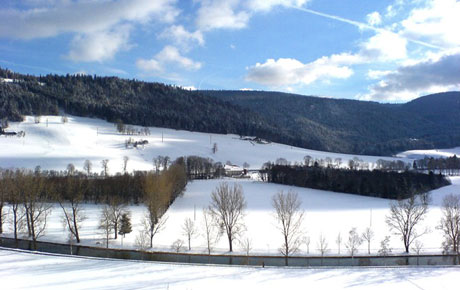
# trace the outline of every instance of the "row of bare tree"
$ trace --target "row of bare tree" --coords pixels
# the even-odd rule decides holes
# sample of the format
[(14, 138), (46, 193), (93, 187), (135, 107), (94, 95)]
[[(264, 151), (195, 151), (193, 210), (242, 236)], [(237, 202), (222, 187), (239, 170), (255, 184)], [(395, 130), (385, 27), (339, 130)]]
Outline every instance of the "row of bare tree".
[[(208, 208), (203, 209), (203, 230), (209, 255), (221, 235), (225, 234), (228, 240), (229, 252), (233, 252), (233, 244), (236, 239), (244, 251), (248, 253), (252, 249), (251, 240), (242, 236), (246, 229), (243, 221), (245, 214), (246, 203), (242, 187), (236, 183), (232, 186), (223, 181), (211, 194), (211, 202)], [(419, 254), (423, 246), (419, 238), (428, 232), (428, 228), (421, 230), (420, 226), (428, 211), (429, 194), (424, 194), (391, 203), (390, 212), (386, 218), (386, 222), (391, 232), (400, 237), (408, 254), (411, 249)], [(303, 226), (305, 213), (301, 206), (301, 200), (296, 192), (292, 191), (287, 192), (279, 191), (272, 198), (272, 204), (278, 224), (278, 229), (283, 239), (279, 251), (285, 257), (287, 266), (288, 257), (298, 252), (301, 246), (305, 244), (309, 253), (310, 238), (304, 235)], [(459, 254), (460, 227), (460, 195), (451, 194), (444, 198), (442, 211), (443, 215), (439, 224), (436, 228), (444, 232), (443, 248), (446, 253), (451, 252)], [(344, 244), (351, 256), (355, 255), (363, 242), (367, 242), (367, 250), (370, 255), (371, 242), (374, 238), (375, 234), (370, 225), (360, 235), (356, 228), (351, 228), (346, 239), (338, 235), (336, 241), (339, 255), (341, 245)], [(187, 238), (189, 251), (191, 240), (198, 231), (193, 219), (187, 218), (182, 226), (183, 234)], [(392, 251), (389, 245), (390, 235), (381, 240), (379, 254), (387, 255)], [(318, 248), (322, 255), (329, 251), (327, 239), (321, 234), (317, 244)], [(173, 243), (172, 248), (177, 251), (183, 247), (183, 243), (180, 239)]]
[[(53, 204), (58, 204), (63, 212), (63, 223), (69, 234), (70, 241), (80, 242), (80, 229), (82, 222), (86, 219), (82, 205), (87, 199), (89, 189), (96, 190), (101, 190), (98, 185), (110, 185), (106, 189), (110, 191), (119, 183), (117, 179), (127, 178), (135, 183), (137, 188), (142, 191), (144, 201), (147, 206), (149, 214), (145, 222), (151, 239), (161, 225), (162, 217), (174, 199), (182, 193), (187, 183), (187, 179), (183, 163), (179, 158), (175, 163), (161, 173), (149, 172), (137, 177), (128, 175), (113, 177), (107, 177), (103, 180), (71, 175), (63, 176), (51, 176), (43, 175), (39, 172), (34, 172), (23, 170), (0, 170), (0, 233), (4, 232), (2, 227), (8, 214), (3, 210), (7, 203), (10, 209), (10, 215), (8, 219), (14, 232), (14, 238), (18, 240), (18, 234), (25, 232), (33, 241), (35, 248), (37, 239), (44, 234)], [(108, 236), (113, 232), (115, 240), (120, 232), (119, 227), (124, 215), (129, 219), (129, 214), (125, 209), (127, 201), (119, 191), (124, 189), (120, 186), (117, 191), (113, 191), (107, 197), (101, 220), (101, 230), (105, 224), (106, 242), (108, 246)], [(94, 186), (88, 186), (92, 181)]]

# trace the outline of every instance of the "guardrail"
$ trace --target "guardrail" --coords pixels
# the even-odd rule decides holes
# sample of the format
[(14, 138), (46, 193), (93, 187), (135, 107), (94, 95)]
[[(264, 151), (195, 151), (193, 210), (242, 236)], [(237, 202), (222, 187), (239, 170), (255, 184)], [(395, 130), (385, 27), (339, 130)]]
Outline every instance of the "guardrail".
[[(77, 245), (72, 245), (40, 241), (36, 241), (36, 248), (31, 240), (20, 239), (16, 240), (11, 238), (0, 237), (0, 246), (7, 248), (15, 248), (27, 250), (33, 250), (47, 253), (70, 254), (80, 256), (121, 259), (152, 261), (201, 264), (232, 265), (271, 266), (285, 266), (286, 260), (284, 256), (209, 255), (205, 254), (172, 253), (170, 252), (154, 252), (133, 250), (105, 248)], [(322, 257), (318, 256), (293, 256), (288, 258), (288, 265), (298, 267), (342, 267), (391, 266), (446, 266), (459, 265), (459, 256), (455, 255), (401, 255), (395, 256), (326, 256)]]

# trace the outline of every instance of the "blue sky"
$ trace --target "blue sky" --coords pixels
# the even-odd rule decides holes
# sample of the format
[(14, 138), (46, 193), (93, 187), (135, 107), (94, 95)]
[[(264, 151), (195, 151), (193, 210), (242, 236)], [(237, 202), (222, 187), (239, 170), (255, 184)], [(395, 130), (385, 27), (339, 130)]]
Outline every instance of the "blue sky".
[(54, 73), (58, 74), (77, 73), (108, 75), (174, 84), (193, 89), (236, 89), (273, 90), (328, 97), (359, 99), (383, 102), (404, 102), (425, 94), (460, 89), (460, 2), (453, 0), (391, 0), (386, 1), (328, 0), (196, 0), (190, 1), (156, 0), (2, 0), (0, 6), (0, 66), (23, 73), (42, 74)]

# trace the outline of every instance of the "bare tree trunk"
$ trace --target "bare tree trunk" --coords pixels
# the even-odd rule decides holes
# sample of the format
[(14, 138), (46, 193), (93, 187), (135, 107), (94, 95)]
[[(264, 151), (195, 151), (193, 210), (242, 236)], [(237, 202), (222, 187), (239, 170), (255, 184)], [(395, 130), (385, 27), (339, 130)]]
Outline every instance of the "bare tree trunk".
[(75, 231), (74, 233), (77, 243), (80, 243), (80, 239), (78, 230), (77, 217), (76, 209), (74, 208), (72, 209), (73, 219), (74, 231)]

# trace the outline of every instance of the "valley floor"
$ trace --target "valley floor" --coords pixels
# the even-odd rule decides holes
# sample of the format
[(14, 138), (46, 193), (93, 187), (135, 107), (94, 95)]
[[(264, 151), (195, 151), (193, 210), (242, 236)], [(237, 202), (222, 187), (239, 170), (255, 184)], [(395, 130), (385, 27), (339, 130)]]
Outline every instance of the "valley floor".
[(458, 288), (459, 267), (354, 268), (323, 268), (319, 269), (275, 268), (185, 265), (149, 262), (137, 262), (38, 254), (0, 248), (0, 281), (2, 281), (2, 289), (162, 289), (221, 289), (346, 289), (402, 289), (406, 290), (419, 289), (453, 290)]
[[(247, 204), (244, 222), (246, 230), (241, 239), (249, 238), (252, 244), (251, 254), (262, 255), (279, 255), (279, 248), (282, 243), (282, 236), (279, 231), (270, 198), (277, 192), (293, 190), (298, 192), (305, 215), (302, 231), (305, 238), (311, 242), (302, 244), (299, 255), (319, 255), (318, 242), (320, 236), (326, 237), (328, 245), (327, 255), (338, 255), (337, 237), (340, 232), (342, 239), (340, 255), (349, 255), (344, 243), (348, 238), (348, 233), (354, 226), (360, 234), (370, 225), (375, 234), (371, 242), (371, 254), (378, 255), (381, 240), (386, 236), (391, 235), (390, 245), (394, 254), (403, 253), (403, 244), (398, 236), (393, 235), (384, 221), (389, 212), (391, 200), (281, 185), (249, 180), (231, 179), (221, 179), (219, 180), (197, 180), (189, 183), (183, 196), (178, 197), (166, 213), (167, 221), (164, 229), (153, 238), (153, 249), (147, 250), (172, 251), (171, 246), (177, 239), (184, 240), (184, 247), (180, 252), (190, 252), (186, 248), (186, 238), (183, 231), (184, 221), (188, 218), (194, 220), (197, 232), (191, 240), (192, 253), (206, 253), (206, 241), (204, 237), (202, 209), (209, 205), (211, 193), (221, 182), (238, 183), (242, 186)], [(419, 226), (418, 230), (422, 231), (426, 226), (430, 232), (419, 238), (423, 245), (421, 253), (441, 254), (442, 232), (436, 228), (442, 215), (441, 206), (443, 198), (448, 194), (458, 194), (460, 190), (460, 177), (451, 177), (452, 185), (432, 191), (431, 196), (432, 200), (427, 216)], [(96, 246), (104, 246), (103, 233), (97, 228), (103, 204), (84, 204), (83, 211), (86, 217), (81, 226), (80, 233), (83, 245)], [(110, 248), (136, 248), (135, 241), (138, 234), (142, 229), (142, 221), (147, 211), (145, 205), (131, 205), (126, 208), (131, 212), (133, 231), (124, 238), (110, 239)], [(62, 224), (63, 213), (61, 208), (55, 204), (50, 215), (46, 232), (39, 240), (63, 243), (68, 242), (68, 234)], [(224, 235), (216, 245), (213, 253), (228, 253), (228, 243)], [(4, 227), (4, 236), (13, 237), (13, 231), (8, 222)], [(367, 243), (363, 243), (359, 248), (359, 255), (367, 255)], [(239, 243), (235, 240), (234, 247), (236, 253), (245, 253)], [(7, 204), (5, 212), (9, 212)]]

